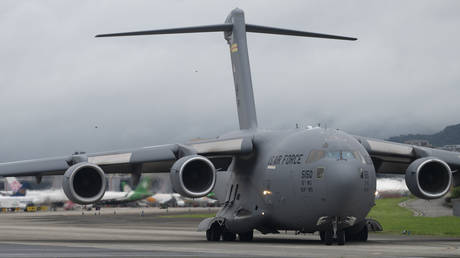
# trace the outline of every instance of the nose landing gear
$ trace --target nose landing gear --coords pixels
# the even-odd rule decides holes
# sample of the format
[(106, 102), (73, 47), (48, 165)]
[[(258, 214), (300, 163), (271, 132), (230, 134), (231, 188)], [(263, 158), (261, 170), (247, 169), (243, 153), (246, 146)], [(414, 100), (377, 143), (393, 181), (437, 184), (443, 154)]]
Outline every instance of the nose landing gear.
[(221, 226), (216, 223), (214, 223), (206, 232), (206, 237), (208, 241), (220, 241), (221, 236), (223, 231)]
[(337, 230), (335, 233), (335, 238), (334, 237), (334, 232), (331, 228), (330, 230), (322, 231), (320, 231), (320, 237), (322, 242), (327, 245), (332, 245), (335, 239), (335, 242), (336, 241), (338, 245), (344, 245), (346, 240), (345, 236), (345, 232), (342, 230)]
[(338, 245), (344, 245), (346, 240), (346, 233), (342, 226), (343, 224), (341, 222), (339, 217), (333, 217), (331, 221), (330, 222), (330, 226), (327, 230), (323, 231), (320, 231), (320, 235), (321, 241), (322, 241), (327, 245), (332, 245), (333, 242), (336, 241)]
[[(208, 241), (212, 241), (216, 242), (221, 240), (226, 241), (235, 241), (236, 239), (236, 233), (231, 232), (226, 229), (224, 225), (220, 225), (217, 223), (213, 223), (210, 228), (206, 231), (206, 237)], [(238, 236), (239, 240), (243, 242), (249, 242), (253, 240), (253, 230), (243, 233), (239, 233)]]
[(365, 223), (356, 225), (350, 228), (345, 229), (339, 228), (333, 223), (330, 229), (324, 231), (320, 231), (320, 237), (321, 241), (327, 245), (332, 245), (333, 242), (336, 241), (338, 245), (343, 245), (347, 242), (366, 242), (368, 238), (368, 228)]

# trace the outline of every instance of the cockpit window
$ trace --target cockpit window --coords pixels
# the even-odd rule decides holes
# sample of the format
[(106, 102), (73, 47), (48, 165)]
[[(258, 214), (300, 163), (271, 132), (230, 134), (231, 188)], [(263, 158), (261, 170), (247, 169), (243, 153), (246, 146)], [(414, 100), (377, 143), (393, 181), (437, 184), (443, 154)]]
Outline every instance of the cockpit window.
[(341, 151), (329, 151), (328, 153), (327, 151), (326, 157), (332, 159), (340, 160), (341, 158)]
[(357, 158), (353, 152), (349, 151), (328, 151), (326, 155), (327, 158), (338, 160), (352, 160), (357, 159)]
[(352, 152), (348, 151), (342, 151), (342, 159), (349, 160), (351, 160), (356, 159), (356, 158)]
[(315, 162), (325, 157), (325, 151), (321, 150), (312, 150), (309, 155), (306, 161), (306, 163), (310, 163)]
[(364, 165), (365, 163), (364, 157), (357, 151), (354, 152), (341, 150), (335, 151), (334, 151), (312, 150), (309, 155), (306, 161), (306, 163), (310, 163), (315, 162), (324, 158), (338, 160), (360, 160)]

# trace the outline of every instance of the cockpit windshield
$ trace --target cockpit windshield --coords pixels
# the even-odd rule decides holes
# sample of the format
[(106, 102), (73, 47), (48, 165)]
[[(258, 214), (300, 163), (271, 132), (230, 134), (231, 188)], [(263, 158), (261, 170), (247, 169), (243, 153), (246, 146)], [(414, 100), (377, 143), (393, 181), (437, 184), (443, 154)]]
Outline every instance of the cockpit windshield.
[(310, 163), (318, 161), (324, 158), (328, 159), (341, 160), (346, 160), (344, 161), (353, 160), (358, 160), (362, 162), (364, 164), (365, 162), (364, 157), (357, 151), (351, 152), (353, 151), (343, 150), (326, 151), (322, 150), (312, 150), (309, 155), (306, 161), (306, 163)]

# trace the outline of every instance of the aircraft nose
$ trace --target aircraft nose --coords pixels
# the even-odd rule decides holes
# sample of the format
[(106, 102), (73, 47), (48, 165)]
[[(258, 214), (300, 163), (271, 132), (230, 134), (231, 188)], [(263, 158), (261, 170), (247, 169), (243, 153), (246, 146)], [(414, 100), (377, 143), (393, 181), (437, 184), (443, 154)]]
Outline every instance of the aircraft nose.
[(361, 199), (365, 198), (361, 172), (361, 167), (351, 164), (345, 161), (337, 161), (336, 163), (328, 168), (326, 183), (326, 188), (325, 201), (330, 209), (331, 215), (340, 216), (348, 216), (359, 208), (361, 203)]

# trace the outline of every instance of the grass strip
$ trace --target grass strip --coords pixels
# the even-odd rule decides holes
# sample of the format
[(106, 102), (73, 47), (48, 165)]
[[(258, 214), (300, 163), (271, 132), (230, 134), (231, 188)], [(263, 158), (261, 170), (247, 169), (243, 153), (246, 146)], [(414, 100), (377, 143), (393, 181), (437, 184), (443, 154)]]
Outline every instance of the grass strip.
[(409, 231), (411, 235), (428, 235), (451, 236), (460, 236), (460, 217), (451, 216), (439, 217), (433, 217), (413, 216), (413, 212), (411, 210), (398, 206), (400, 202), (408, 200), (406, 196), (405, 198), (389, 198), (376, 200), (376, 206), (374, 206), (368, 216), (369, 217), (375, 219), (380, 222), (384, 230), (383, 232), (400, 234), (404, 231)]

